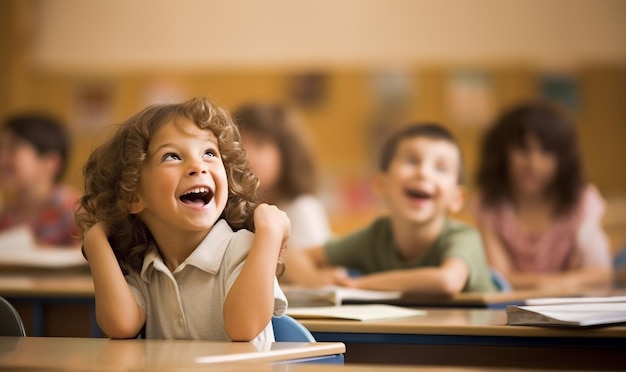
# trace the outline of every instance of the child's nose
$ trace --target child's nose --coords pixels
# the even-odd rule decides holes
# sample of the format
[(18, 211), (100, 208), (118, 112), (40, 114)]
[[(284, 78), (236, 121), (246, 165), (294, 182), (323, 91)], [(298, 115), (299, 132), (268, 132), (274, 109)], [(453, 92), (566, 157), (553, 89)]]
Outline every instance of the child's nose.
[(415, 167), (415, 174), (421, 178), (425, 177), (427, 175), (428, 171), (425, 166), (421, 165), (419, 165)]
[(202, 162), (201, 161), (197, 161), (190, 165), (188, 173), (191, 176), (202, 174), (206, 174), (207, 173), (207, 169), (206, 165)]

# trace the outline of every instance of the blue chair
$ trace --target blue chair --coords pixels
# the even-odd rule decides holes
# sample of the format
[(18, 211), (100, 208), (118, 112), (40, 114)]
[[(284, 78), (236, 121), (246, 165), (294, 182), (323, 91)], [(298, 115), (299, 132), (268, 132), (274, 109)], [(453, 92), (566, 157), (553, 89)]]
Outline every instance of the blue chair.
[[(293, 318), (287, 315), (284, 315), (280, 317), (272, 317), (272, 323), (275, 339), (278, 342), (317, 342), (308, 329), (306, 329), (303, 325)], [(296, 361), (292, 361), (289, 363), (298, 363), (331, 364), (344, 364), (344, 354), (337, 354), (335, 355), (300, 359)]]
[(272, 317), (272, 323), (275, 339), (278, 342), (317, 342), (308, 329), (306, 329), (303, 325), (293, 318), (287, 315), (284, 315), (280, 317)]
[(0, 336), (13, 336), (22, 337), (26, 336), (24, 326), (20, 316), (15, 309), (7, 300), (0, 296)]

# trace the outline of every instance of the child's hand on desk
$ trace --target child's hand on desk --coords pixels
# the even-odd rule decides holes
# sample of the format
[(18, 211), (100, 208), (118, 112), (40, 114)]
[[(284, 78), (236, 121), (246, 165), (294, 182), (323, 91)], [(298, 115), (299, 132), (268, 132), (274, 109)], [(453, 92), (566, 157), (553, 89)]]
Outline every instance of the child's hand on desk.
[(286, 250), (288, 241), (291, 231), (291, 224), (289, 219), (285, 213), (274, 205), (260, 204), (254, 211), (254, 217), (255, 234), (267, 234), (279, 238), (281, 242), (279, 248), (278, 256), (281, 256)]
[(333, 280), (335, 284), (341, 286), (350, 288), (354, 288), (358, 287), (356, 279), (350, 277), (347, 270), (343, 268), (339, 269), (336, 269), (334, 272)]

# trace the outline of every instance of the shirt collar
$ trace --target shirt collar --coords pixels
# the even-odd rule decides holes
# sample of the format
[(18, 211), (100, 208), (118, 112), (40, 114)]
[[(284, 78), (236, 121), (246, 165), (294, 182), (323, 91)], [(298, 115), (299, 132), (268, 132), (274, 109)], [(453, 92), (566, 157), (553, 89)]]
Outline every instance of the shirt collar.
[[(208, 273), (215, 274), (218, 272), (220, 267), (233, 231), (225, 220), (220, 219), (198, 246), (176, 270), (176, 272), (180, 271), (187, 265), (194, 266)], [(155, 270), (170, 272), (165, 264), (155, 244), (153, 242), (144, 259), (141, 272), (141, 278), (148, 283), (149, 279), (148, 271)]]

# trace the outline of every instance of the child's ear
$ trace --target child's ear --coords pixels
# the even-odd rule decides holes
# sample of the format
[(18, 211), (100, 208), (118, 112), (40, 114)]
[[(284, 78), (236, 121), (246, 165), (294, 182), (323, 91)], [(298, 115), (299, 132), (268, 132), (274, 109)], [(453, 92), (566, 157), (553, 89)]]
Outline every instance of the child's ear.
[(461, 211), (465, 203), (467, 191), (465, 187), (458, 184), (455, 191), (454, 191), (450, 201), (448, 205), (448, 213), (457, 213)]
[(129, 210), (130, 214), (138, 214), (143, 211), (145, 207), (141, 199), (136, 195), (134, 196), (133, 197), (133, 202), (130, 203)]

